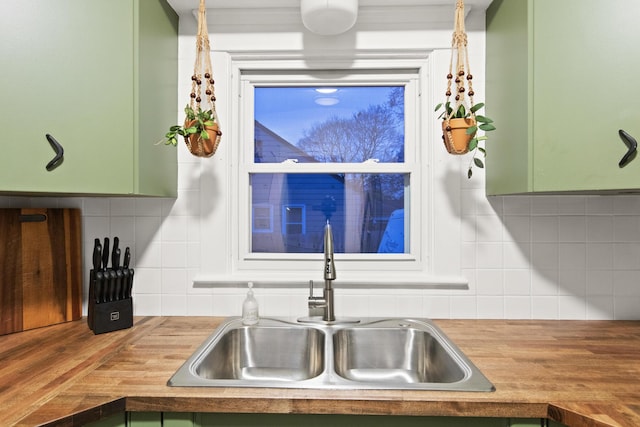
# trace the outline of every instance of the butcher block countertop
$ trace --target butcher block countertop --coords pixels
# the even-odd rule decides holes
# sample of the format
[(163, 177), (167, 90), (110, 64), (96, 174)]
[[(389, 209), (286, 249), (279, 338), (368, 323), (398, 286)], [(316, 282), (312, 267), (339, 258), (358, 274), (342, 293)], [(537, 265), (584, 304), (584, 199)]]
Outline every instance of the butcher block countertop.
[(498, 320), (435, 320), (436, 324), (455, 342), (496, 387), (496, 392), (448, 392), (438, 391), (197, 388), (167, 387), (167, 380), (213, 331), (223, 319), (208, 317), (137, 317), (132, 328), (95, 336), (83, 320), (8, 335), (0, 336), (0, 425), (79, 425), (121, 411), (217, 412), (321, 414), (331, 413), (354, 414), (552, 418), (571, 427), (596, 426), (640, 426), (640, 322), (622, 321), (520, 321)]

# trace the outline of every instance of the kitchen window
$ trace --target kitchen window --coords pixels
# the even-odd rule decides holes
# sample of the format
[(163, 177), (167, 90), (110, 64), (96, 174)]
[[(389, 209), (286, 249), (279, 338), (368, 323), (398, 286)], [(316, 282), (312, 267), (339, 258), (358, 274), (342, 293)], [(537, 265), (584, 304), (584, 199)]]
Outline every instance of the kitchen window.
[[(412, 229), (420, 229), (418, 208), (422, 192), (421, 185), (415, 102), (418, 98), (418, 70), (387, 71), (368, 70), (346, 76), (343, 71), (295, 72), (251, 71), (242, 74), (240, 120), (242, 132), (238, 163), (239, 188), (249, 190), (239, 194), (238, 233), (247, 237), (240, 240), (240, 264), (248, 267), (265, 260), (288, 267), (292, 260), (302, 261), (314, 259), (323, 251), (323, 230), (327, 220), (332, 226), (336, 253), (352, 266), (372, 264), (374, 268), (395, 269), (398, 262), (415, 264), (422, 256), (419, 245), (411, 244)], [(255, 228), (256, 218), (249, 218), (248, 213), (256, 214), (257, 208), (266, 204), (281, 207), (273, 212), (281, 217), (273, 219), (274, 228), (270, 233)]]
[[(204, 231), (213, 237), (203, 244), (203, 275), (195, 283), (242, 283), (248, 281), (297, 286), (322, 277), (319, 265), (323, 250), (323, 228), (328, 220), (332, 225), (339, 281), (343, 284), (406, 284), (410, 286), (427, 286), (465, 282), (460, 277), (460, 219), (450, 215), (452, 203), (459, 195), (459, 184), (450, 192), (433, 192), (453, 172), (433, 168), (435, 163), (444, 165), (439, 134), (429, 121), (433, 100), (423, 96), (433, 92), (430, 74), (434, 72), (427, 57), (411, 53), (399, 60), (369, 58), (351, 63), (346, 69), (317, 59), (319, 69), (308, 70), (304, 60), (270, 59), (268, 54), (239, 54), (239, 59), (230, 58), (228, 64), (234, 84), (230, 86), (226, 147), (215, 158), (228, 164), (228, 175), (218, 175), (219, 184), (209, 191), (228, 190), (230, 204), (224, 207), (218, 204), (212, 221), (205, 221)], [(224, 253), (214, 244), (222, 235), (229, 243)], [(442, 55), (441, 70), (434, 71), (446, 75), (446, 55)], [(212, 253), (226, 257), (210, 259)]]

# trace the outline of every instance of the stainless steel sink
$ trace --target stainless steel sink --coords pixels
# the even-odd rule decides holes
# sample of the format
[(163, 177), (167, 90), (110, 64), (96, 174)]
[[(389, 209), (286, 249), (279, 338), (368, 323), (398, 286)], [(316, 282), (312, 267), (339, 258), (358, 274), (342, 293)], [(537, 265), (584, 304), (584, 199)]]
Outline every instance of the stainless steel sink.
[(422, 383), (454, 383), (465, 379), (465, 369), (438, 339), (430, 332), (410, 327), (386, 327), (379, 325), (371, 328), (353, 328), (343, 329), (334, 333), (335, 369), (337, 374), (349, 380), (367, 383), (417, 384)]
[(206, 351), (194, 366), (194, 372), (198, 377), (211, 380), (278, 381), (301, 381), (318, 376), (324, 370), (324, 335), (320, 330), (309, 328), (296, 328), (276, 326), (261, 326), (233, 328), (224, 333), (217, 342)]
[(225, 321), (182, 366), (167, 383), (171, 386), (227, 387), (327, 388), (336, 389), (400, 389), (478, 391), (493, 391), (494, 387), (460, 350), (430, 320), (402, 319), (363, 319), (357, 324), (304, 324), (281, 319), (263, 318), (255, 326), (243, 326), (240, 318), (230, 318)]

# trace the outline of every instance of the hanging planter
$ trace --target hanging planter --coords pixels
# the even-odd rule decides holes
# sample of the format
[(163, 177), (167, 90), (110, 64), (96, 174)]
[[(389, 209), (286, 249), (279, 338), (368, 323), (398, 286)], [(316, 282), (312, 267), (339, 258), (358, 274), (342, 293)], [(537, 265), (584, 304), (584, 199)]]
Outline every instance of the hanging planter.
[(177, 145), (177, 136), (182, 136), (190, 152), (197, 157), (210, 157), (214, 155), (219, 145), (222, 134), (220, 130), (215, 104), (216, 99), (214, 85), (215, 81), (211, 70), (210, 49), (206, 19), (206, 9), (205, 0), (200, 0), (198, 19), (198, 31), (196, 39), (196, 57), (193, 74), (191, 78), (191, 90), (189, 103), (185, 108), (185, 118), (183, 126), (176, 125), (171, 127), (166, 135), (166, 144)]
[(495, 129), (492, 119), (475, 113), (484, 107), (483, 103), (474, 103), (473, 76), (470, 70), (467, 48), (467, 36), (464, 26), (464, 0), (457, 0), (454, 21), (454, 27), (451, 56), (447, 78), (446, 101), (435, 106), (435, 112), (444, 107), (444, 111), (437, 117), (442, 120), (443, 139), (445, 147), (450, 154), (459, 155), (474, 152), (467, 175), (470, 179), (473, 173), (473, 166), (484, 168), (483, 160), (478, 153), (486, 155), (485, 149), (479, 145), (479, 141), (486, 140), (486, 136), (477, 136), (477, 130), (490, 131)]
[(468, 152), (470, 143), (476, 132), (468, 133), (468, 129), (476, 126), (476, 121), (472, 118), (454, 118), (442, 121), (443, 139), (445, 147), (450, 154), (464, 154)]

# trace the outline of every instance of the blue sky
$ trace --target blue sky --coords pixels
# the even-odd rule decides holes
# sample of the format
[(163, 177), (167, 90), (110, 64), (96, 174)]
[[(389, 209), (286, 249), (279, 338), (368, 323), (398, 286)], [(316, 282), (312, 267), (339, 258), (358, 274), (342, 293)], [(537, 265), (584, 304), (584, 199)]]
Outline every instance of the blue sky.
[[(334, 93), (324, 94), (317, 92), (316, 88), (330, 88), (329, 86), (315, 87), (260, 87), (255, 89), (255, 119), (291, 143), (295, 145), (303, 135), (303, 131), (309, 128), (314, 124), (324, 121), (333, 116), (350, 117), (355, 113), (364, 109), (371, 105), (385, 104), (391, 87), (353, 87), (336, 86), (330, 87), (338, 90)], [(328, 98), (340, 101), (333, 105), (319, 105), (316, 101), (320, 98)]]

